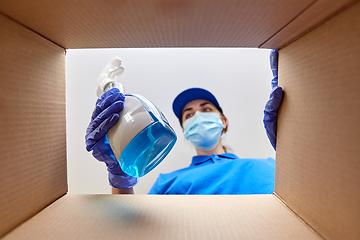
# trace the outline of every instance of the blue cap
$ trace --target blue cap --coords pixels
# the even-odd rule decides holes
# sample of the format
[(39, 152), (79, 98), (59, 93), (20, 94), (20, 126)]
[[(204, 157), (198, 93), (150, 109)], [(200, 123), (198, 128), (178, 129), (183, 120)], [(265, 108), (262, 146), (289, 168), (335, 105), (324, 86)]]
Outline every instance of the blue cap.
[(210, 92), (204, 89), (200, 88), (190, 88), (182, 92), (174, 99), (173, 104), (173, 110), (179, 121), (181, 124), (181, 118), (183, 109), (186, 105), (188, 103), (194, 100), (203, 99), (208, 101), (215, 105), (221, 112), (222, 110), (219, 104), (214, 95)]

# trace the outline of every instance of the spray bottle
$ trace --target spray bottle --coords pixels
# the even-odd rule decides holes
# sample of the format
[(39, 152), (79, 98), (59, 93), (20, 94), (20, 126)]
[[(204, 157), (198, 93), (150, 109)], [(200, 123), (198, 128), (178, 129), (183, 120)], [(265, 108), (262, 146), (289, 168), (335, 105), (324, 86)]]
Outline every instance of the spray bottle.
[[(153, 104), (149, 100), (142, 96), (137, 94), (125, 94), (124, 109), (119, 113), (120, 118), (116, 125), (109, 130), (107, 135), (111, 148), (123, 171), (127, 174), (134, 177), (142, 177), (156, 167), (167, 155), (171, 150), (177, 139), (176, 134), (161, 111)], [(99, 97), (107, 91), (115, 87), (119, 89), (121, 93), (125, 92), (122, 84), (116, 81), (116, 77), (122, 74), (124, 70), (121, 59), (115, 56), (106, 66), (98, 78), (97, 96)]]

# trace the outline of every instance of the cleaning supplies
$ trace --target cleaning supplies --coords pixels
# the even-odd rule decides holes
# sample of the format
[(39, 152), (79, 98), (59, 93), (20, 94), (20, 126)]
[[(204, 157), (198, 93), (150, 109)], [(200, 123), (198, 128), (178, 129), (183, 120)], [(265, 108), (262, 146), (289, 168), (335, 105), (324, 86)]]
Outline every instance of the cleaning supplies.
[[(125, 94), (124, 109), (119, 113), (120, 118), (116, 125), (107, 132), (107, 137), (114, 154), (124, 172), (129, 175), (135, 177), (142, 177), (156, 167), (167, 155), (171, 150), (177, 139), (176, 134), (161, 111), (153, 104), (149, 100), (142, 96), (137, 94)], [(121, 65), (122, 63), (121, 59), (115, 56), (106, 66), (98, 78), (97, 96), (99, 97), (105, 92), (115, 87), (124, 93), (124, 89), (122, 84), (117, 82), (115, 78), (123, 73), (124, 69)]]

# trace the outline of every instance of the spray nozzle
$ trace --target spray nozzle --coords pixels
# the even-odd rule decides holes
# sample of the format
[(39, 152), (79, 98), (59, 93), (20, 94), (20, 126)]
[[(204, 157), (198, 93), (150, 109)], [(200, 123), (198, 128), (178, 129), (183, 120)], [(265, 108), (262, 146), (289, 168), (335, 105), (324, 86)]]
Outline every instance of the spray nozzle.
[(115, 56), (105, 67), (98, 78), (98, 86), (96, 92), (97, 96), (99, 97), (105, 92), (113, 87), (116, 87), (120, 89), (120, 92), (124, 93), (123, 87), (121, 83), (116, 82), (115, 77), (121, 75), (125, 69), (121, 66), (122, 62), (122, 61), (119, 57)]

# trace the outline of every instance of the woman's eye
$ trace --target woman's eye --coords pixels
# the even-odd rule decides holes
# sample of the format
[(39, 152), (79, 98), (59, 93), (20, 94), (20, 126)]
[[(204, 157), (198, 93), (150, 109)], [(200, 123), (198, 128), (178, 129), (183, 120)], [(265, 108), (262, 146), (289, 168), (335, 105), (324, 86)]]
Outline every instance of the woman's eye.
[(206, 108), (202, 111), (207, 112), (211, 111), (211, 109), (210, 108)]
[(193, 115), (194, 114), (190, 113), (185, 115), (185, 119), (191, 118)]

